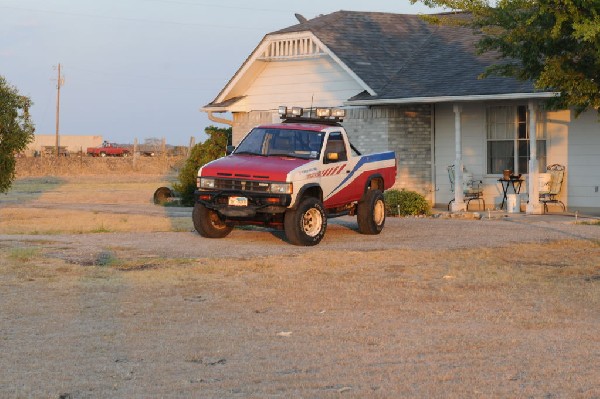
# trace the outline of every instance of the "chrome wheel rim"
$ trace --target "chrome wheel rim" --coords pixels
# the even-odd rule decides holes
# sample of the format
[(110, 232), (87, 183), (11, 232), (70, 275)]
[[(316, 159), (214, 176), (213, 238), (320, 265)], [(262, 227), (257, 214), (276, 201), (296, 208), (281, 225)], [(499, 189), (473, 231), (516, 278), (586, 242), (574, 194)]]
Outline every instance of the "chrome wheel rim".
[(382, 225), (385, 219), (385, 207), (383, 201), (379, 200), (374, 204), (373, 215), (373, 220), (377, 226)]
[(314, 237), (318, 235), (322, 228), (323, 220), (321, 213), (316, 208), (312, 208), (304, 213), (302, 221), (302, 228), (304, 232), (307, 236)]

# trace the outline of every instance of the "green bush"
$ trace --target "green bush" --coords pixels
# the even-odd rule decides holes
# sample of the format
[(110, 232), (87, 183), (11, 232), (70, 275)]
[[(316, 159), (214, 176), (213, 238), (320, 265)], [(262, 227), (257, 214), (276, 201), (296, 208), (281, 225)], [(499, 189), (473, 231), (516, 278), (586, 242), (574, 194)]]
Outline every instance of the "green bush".
[(188, 158), (183, 167), (179, 172), (178, 183), (174, 184), (174, 190), (180, 194), (182, 205), (190, 206), (194, 206), (194, 192), (196, 188), (196, 179), (199, 168), (207, 163), (225, 155), (226, 147), (231, 140), (232, 128), (218, 128), (213, 126), (209, 126), (204, 130), (209, 137), (206, 141), (193, 147)]
[(386, 211), (389, 216), (403, 216), (430, 215), (430, 205), (422, 195), (413, 191), (408, 191), (404, 189), (400, 190), (393, 189), (384, 192), (384, 197), (386, 205)]

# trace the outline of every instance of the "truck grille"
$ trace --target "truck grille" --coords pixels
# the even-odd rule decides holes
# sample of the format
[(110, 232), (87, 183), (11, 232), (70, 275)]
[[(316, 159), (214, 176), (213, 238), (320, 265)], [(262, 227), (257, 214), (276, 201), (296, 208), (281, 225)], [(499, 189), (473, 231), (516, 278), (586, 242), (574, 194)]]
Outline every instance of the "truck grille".
[(254, 181), (241, 180), (229, 179), (215, 179), (215, 189), (224, 190), (250, 191), (255, 192), (268, 192), (270, 184), (266, 182)]

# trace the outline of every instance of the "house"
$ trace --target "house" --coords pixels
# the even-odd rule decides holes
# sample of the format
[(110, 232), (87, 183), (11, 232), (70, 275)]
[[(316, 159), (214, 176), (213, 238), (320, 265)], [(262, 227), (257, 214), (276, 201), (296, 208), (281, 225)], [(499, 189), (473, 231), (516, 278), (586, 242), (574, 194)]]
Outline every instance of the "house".
[[(478, 37), (466, 27), (430, 25), (419, 16), (385, 13), (340, 11), (307, 20), (299, 15), (300, 23), (266, 35), (214, 100), (202, 108), (213, 121), (230, 124), (233, 128), (233, 140), (236, 144), (250, 128), (258, 124), (276, 121), (278, 105), (310, 107), (323, 106), (344, 106), (348, 112), (343, 124), (357, 148), (364, 152), (395, 150), (399, 159), (396, 187), (419, 191), (433, 204), (444, 206), (453, 198), (453, 210), (465, 210), (462, 190), (452, 193), (447, 166), (456, 165), (456, 186), (461, 187), (463, 169), (483, 183), (485, 200), (488, 208), (498, 207), (503, 198), (502, 184), (498, 181), (506, 168), (526, 178), (522, 186), (527, 212), (534, 214), (544, 211), (538, 201), (538, 175), (548, 165), (557, 163), (567, 166), (560, 197), (569, 209), (590, 212), (600, 212), (600, 125), (596, 111), (592, 109), (576, 118), (570, 110), (546, 112), (543, 100), (559, 94), (536, 90), (531, 83), (503, 77), (478, 78), (485, 68), (496, 60), (493, 54), (476, 55), (475, 47)], [(215, 114), (224, 112), (232, 113), (231, 121)]]

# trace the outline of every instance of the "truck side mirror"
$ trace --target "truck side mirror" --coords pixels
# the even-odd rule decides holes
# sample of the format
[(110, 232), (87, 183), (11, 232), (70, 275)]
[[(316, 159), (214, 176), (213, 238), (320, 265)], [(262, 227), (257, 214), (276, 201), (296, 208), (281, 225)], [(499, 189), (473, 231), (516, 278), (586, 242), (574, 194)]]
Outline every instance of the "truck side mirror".
[(236, 147), (232, 145), (228, 145), (226, 148), (226, 155), (230, 155), (234, 151)]

